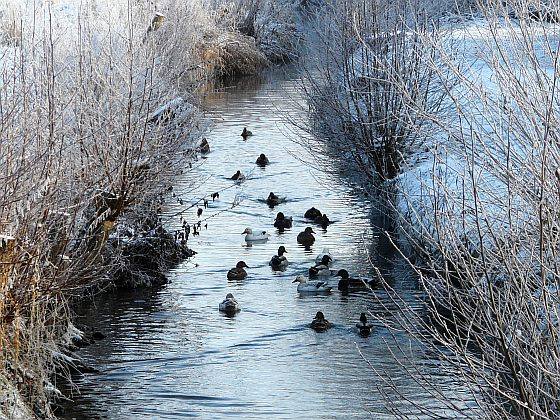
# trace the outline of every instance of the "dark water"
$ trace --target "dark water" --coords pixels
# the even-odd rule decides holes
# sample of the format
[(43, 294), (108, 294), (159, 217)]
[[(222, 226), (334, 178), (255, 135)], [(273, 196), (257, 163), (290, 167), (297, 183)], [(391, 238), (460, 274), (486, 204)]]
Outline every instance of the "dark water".
[[(292, 281), (298, 273), (305, 272), (321, 249), (327, 246), (337, 260), (335, 266), (348, 269), (352, 274), (373, 275), (367, 253), (390, 255), (372, 227), (373, 204), (326, 172), (311, 169), (297, 158), (307, 153), (285, 135), (298, 135), (285, 121), (286, 113), (296, 112), (297, 76), (271, 73), (260, 83), (234, 85), (208, 97), (206, 104), (215, 123), (208, 138), (212, 151), (202, 165), (175, 190), (186, 189), (195, 174), (206, 182), (196, 190), (180, 193), (186, 199), (200, 197), (233, 185), (226, 177), (240, 169), (250, 177), (245, 183), (225, 190), (201, 217), (208, 226), (198, 237), (191, 237), (190, 245), (199, 255), (170, 273), (172, 283), (160, 290), (137, 292), (126, 295), (103, 297), (90, 312), (107, 338), (81, 351), (86, 363), (100, 367), (99, 374), (88, 374), (77, 381), (82, 394), (75, 394), (73, 403), (66, 404), (64, 418), (108, 418), (112, 419), (200, 417), (212, 419), (225, 417), (290, 419), (361, 418), (396, 418), (387, 411), (380, 387), (403, 412), (414, 418), (421, 415), (408, 399), (431, 406), (438, 405), (397, 365), (386, 344), (392, 341), (390, 332), (380, 325), (369, 338), (360, 338), (352, 328), (363, 310), (383, 316), (381, 303), (366, 293), (341, 296), (337, 291), (327, 296), (299, 297)], [(302, 213), (313, 205), (326, 212), (334, 223), (326, 232), (317, 227), (317, 242), (310, 252), (296, 245), (296, 235), (307, 226)], [(267, 263), (280, 245), (286, 246), (291, 264), (285, 273), (273, 273)], [(218, 304), (229, 291), (239, 300), (242, 310), (233, 320), (218, 313)], [(267, 243), (247, 247), (241, 234), (245, 227), (268, 230), (273, 235)], [(398, 270), (393, 283), (406, 299), (414, 299), (414, 279), (404, 270)], [(336, 328), (319, 335), (307, 327), (317, 310), (322, 310)], [(250, 266), (248, 278), (241, 282), (227, 282), (226, 271), (242, 259)], [(271, 227), (277, 210), (294, 217), (295, 227), (281, 235)], [(262, 202), (271, 190), (290, 200), (272, 211)], [(391, 378), (406, 399), (384, 384), (359, 354), (359, 350), (379, 373)], [(433, 375), (438, 375), (438, 366), (413, 348), (417, 362)], [(460, 400), (464, 395), (452, 378), (443, 376), (436, 380), (447, 384), (451, 394)], [(260, 153), (265, 153), (272, 162), (265, 170), (253, 164)], [(245, 125), (256, 134), (245, 142), (239, 134)], [(197, 220), (195, 207), (185, 214), (189, 221)], [(182, 207), (172, 202), (166, 214), (177, 212)], [(176, 229), (179, 223), (177, 217), (169, 222), (169, 229)], [(406, 336), (397, 333), (398, 342), (407, 345)], [(228, 211), (235, 199), (240, 204)]]

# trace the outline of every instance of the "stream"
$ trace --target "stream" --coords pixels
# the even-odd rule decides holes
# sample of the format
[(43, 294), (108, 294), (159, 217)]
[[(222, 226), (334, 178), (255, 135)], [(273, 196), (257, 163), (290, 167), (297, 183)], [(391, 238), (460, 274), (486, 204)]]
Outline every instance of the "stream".
[[(307, 270), (324, 247), (329, 249), (336, 260), (333, 268), (345, 268), (353, 275), (374, 276), (369, 260), (394, 256), (372, 225), (379, 216), (365, 196), (328, 172), (312, 168), (300, 159), (310, 154), (292, 138), (299, 132), (285, 120), (286, 115), (298, 113), (298, 73), (275, 71), (264, 74), (261, 79), (235, 83), (207, 96), (204, 104), (214, 125), (207, 136), (212, 152), (173, 189), (183, 199), (198, 199), (220, 190), (220, 198), (203, 210), (201, 234), (190, 237), (189, 246), (199, 254), (168, 273), (171, 283), (159, 289), (117, 293), (99, 298), (85, 316), (108, 337), (80, 351), (85, 363), (100, 368), (100, 373), (86, 374), (76, 380), (80, 391), (73, 394), (73, 402), (64, 403), (63, 419), (170, 419), (186, 417), (219, 418), (227, 417), (288, 419), (399, 418), (388, 410), (382, 392), (402, 412), (415, 419), (424, 417), (414, 403), (432, 406), (438, 403), (414, 382), (394, 358), (386, 345), (394, 342), (392, 333), (379, 324), (368, 338), (360, 337), (353, 328), (363, 311), (383, 315), (382, 305), (365, 291), (344, 296), (336, 290), (324, 296), (298, 296), (293, 279)], [(387, 263), (392, 286), (411, 302), (417, 298), (414, 277), (404, 267)], [(305, 221), (302, 214), (314, 205), (335, 221), (326, 231)], [(273, 272), (267, 264), (280, 245), (286, 245), (290, 265), (285, 272)], [(267, 243), (247, 246), (241, 233), (247, 227), (270, 232), (272, 236)], [(243, 310), (230, 319), (217, 310), (226, 293), (233, 293)], [(246, 280), (234, 282), (226, 280), (226, 272), (242, 259), (250, 266)], [(320, 309), (335, 327), (321, 334), (309, 329), (309, 323)], [(439, 376), (438, 362), (414, 348), (416, 363), (432, 375)], [(307, 226), (314, 226), (316, 242), (310, 251), (298, 245), (295, 237)], [(294, 228), (281, 234), (272, 225), (278, 210), (294, 218)], [(468, 399), (454, 378), (442, 375), (436, 380), (446, 385), (459, 402)], [(179, 204), (170, 195), (164, 216), (169, 217), (192, 203)], [(289, 200), (271, 210), (264, 201), (271, 191)], [(240, 169), (249, 179), (237, 186), (227, 178)], [(372, 369), (390, 378), (404, 397), (385, 385)], [(263, 169), (254, 164), (260, 153), (265, 153), (272, 163)], [(166, 224), (169, 230), (179, 229), (181, 223), (177, 215)], [(183, 215), (190, 222), (197, 221), (196, 205)], [(244, 141), (240, 134), (246, 125), (255, 135)], [(402, 332), (395, 336), (404, 345), (410, 345)], [(205, 181), (193, 191), (193, 177)], [(378, 292), (379, 299), (386, 299), (383, 290)]]

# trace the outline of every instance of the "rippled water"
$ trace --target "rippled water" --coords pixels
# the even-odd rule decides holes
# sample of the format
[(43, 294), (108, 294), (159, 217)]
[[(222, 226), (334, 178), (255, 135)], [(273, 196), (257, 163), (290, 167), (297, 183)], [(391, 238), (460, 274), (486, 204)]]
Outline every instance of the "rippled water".
[[(65, 404), (64, 418), (108, 418), (113, 419), (203, 417), (212, 419), (233, 416), (244, 418), (395, 418), (388, 413), (378, 387), (384, 389), (402, 411), (413, 417), (420, 414), (412, 405), (385, 386), (359, 355), (358, 348), (375, 369), (391, 378), (407, 397), (419, 403), (435, 404), (400, 368), (387, 348), (385, 340), (392, 341), (389, 332), (380, 325), (369, 338), (360, 338), (353, 328), (361, 312), (381, 313), (381, 305), (366, 293), (343, 296), (336, 292), (326, 296), (298, 296), (293, 280), (298, 273), (305, 272), (322, 248), (327, 246), (337, 259), (336, 267), (346, 268), (353, 274), (372, 275), (367, 252), (387, 254), (387, 249), (378, 250), (378, 237), (372, 227), (373, 205), (331, 175), (313, 170), (296, 158), (307, 153), (285, 135), (295, 134), (285, 121), (286, 112), (296, 112), (298, 78), (293, 75), (270, 73), (259, 83), (234, 85), (208, 97), (206, 104), (215, 124), (208, 138), (212, 151), (194, 174), (206, 182), (195, 191), (180, 191), (190, 185), (192, 172), (175, 191), (185, 197), (200, 197), (231, 186), (233, 181), (225, 179), (239, 169), (250, 176), (242, 185), (224, 190), (201, 217), (209, 227), (190, 240), (190, 246), (198, 252), (198, 256), (169, 273), (172, 283), (162, 289), (102, 297), (88, 315), (108, 337), (80, 352), (87, 363), (99, 367), (100, 373), (86, 375), (77, 381), (82, 393), (74, 395), (74, 403)], [(312, 205), (320, 209), (336, 222), (325, 231), (317, 228), (317, 242), (310, 252), (296, 244), (296, 235), (307, 225), (302, 213)], [(280, 245), (286, 245), (291, 263), (285, 273), (273, 273), (267, 263)], [(235, 318), (227, 318), (217, 311), (218, 304), (228, 292), (233, 292), (243, 309)], [(247, 247), (241, 234), (245, 227), (270, 230), (272, 237), (267, 243)], [(319, 335), (307, 327), (317, 310), (322, 310), (336, 328)], [(248, 278), (240, 282), (227, 282), (226, 273), (240, 259), (250, 266)], [(413, 299), (414, 279), (403, 270), (395, 279), (396, 288), (408, 299)], [(280, 235), (272, 228), (277, 210), (294, 217), (294, 228)], [(288, 202), (271, 211), (263, 201), (270, 191), (288, 197)], [(265, 153), (272, 162), (264, 170), (253, 164), (260, 153)], [(418, 350), (418, 362), (437, 374), (437, 364), (423, 359)], [(239, 135), (245, 125), (256, 134), (245, 142)], [(168, 215), (181, 210), (173, 201), (166, 210)], [(459, 389), (451, 378), (442, 377), (451, 390)], [(185, 215), (189, 221), (197, 220), (195, 207)], [(180, 222), (175, 218), (167, 225), (176, 230)], [(235, 200), (241, 204), (227, 211)]]

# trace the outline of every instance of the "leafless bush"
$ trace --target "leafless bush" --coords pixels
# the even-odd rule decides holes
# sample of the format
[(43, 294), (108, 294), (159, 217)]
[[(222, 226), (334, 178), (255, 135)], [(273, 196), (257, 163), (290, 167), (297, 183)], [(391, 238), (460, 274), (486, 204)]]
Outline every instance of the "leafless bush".
[(309, 145), (312, 149), (323, 148), (329, 155), (343, 158), (346, 162), (350, 161), (357, 171), (371, 181), (393, 179), (407, 166), (413, 164), (426, 142), (426, 137), (420, 127), (431, 122), (422, 118), (423, 113), (436, 113), (442, 104), (443, 90), (438, 85), (433, 69), (424, 65), (425, 58), (430, 57), (435, 61), (435, 49), (421, 40), (424, 36), (437, 37), (436, 27), (431, 21), (416, 19), (413, 29), (408, 26), (406, 3), (397, 4), (371, 0), (349, 1), (334, 2), (329, 13), (323, 16), (318, 24), (318, 40), (313, 48), (316, 53), (315, 66), (307, 68), (306, 94), (311, 120), (309, 129), (319, 140)]
[[(425, 292), (426, 313), (418, 313), (391, 291), (401, 310), (395, 317), (396, 323), (441, 359), (449, 373), (460, 377), (472, 391), (473, 403), (481, 409), (474, 414), (453, 408), (456, 416), (497, 418), (560, 418), (558, 383), (560, 372), (558, 331), (559, 289), (558, 255), (559, 153), (556, 126), (559, 113), (558, 88), (559, 27), (530, 18), (512, 19), (501, 4), (478, 4), (483, 18), (453, 28), (440, 42), (424, 36), (423, 42), (437, 47), (440, 60), (430, 64), (446, 87), (449, 73), (453, 75), (453, 87), (447, 90), (446, 104), (452, 104), (453, 111), (443, 116), (437, 113), (422, 115), (436, 125), (438, 139), (431, 162), (402, 177), (400, 209), (402, 232), (415, 252), (405, 255), (419, 275), (421, 286)], [(441, 395), (442, 387), (417, 370), (410, 373), (435, 395)], [(459, 41), (459, 53), (455, 57), (447, 54), (449, 40)]]
[[(194, 143), (204, 127), (190, 92), (175, 83), (181, 75), (195, 84), (195, 76), (186, 74), (184, 62), (201, 67), (196, 48), (197, 28), (169, 27), (181, 23), (177, 12), (166, 18), (148, 7), (128, 5), (126, 1), (109, 5), (92, 1), (70, 4), (22, 1), (18, 17), (21, 27), (17, 41), (0, 44), (0, 377), (11, 384), (0, 391), (0, 413), (9, 416), (12, 405), (22, 408), (21, 401), (14, 401), (15, 391), (39, 417), (52, 417), (48, 403), (57, 392), (51, 382), (53, 370), (69, 361), (62, 347), (69, 327), (70, 315), (67, 303), (69, 297), (80, 295), (85, 288), (106, 281), (119, 268), (121, 247), (106, 245), (116, 235), (118, 225), (130, 225), (141, 236), (146, 228), (134, 221), (144, 214), (154, 214), (161, 196), (187, 161), (192, 159)], [(171, 1), (168, 10), (175, 10)]]

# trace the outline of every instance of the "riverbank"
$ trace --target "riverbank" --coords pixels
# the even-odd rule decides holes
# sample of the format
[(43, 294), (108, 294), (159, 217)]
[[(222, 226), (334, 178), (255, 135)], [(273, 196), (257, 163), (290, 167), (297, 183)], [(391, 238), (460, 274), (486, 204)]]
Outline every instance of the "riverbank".
[[(282, 34), (278, 31), (264, 32), (272, 22), (257, 9), (250, 9), (260, 23), (253, 36), (244, 35), (236, 29), (244, 8), (205, 7), (202, 2), (167, 3), (154, 7), (117, 2), (112, 6), (93, 0), (77, 5), (72, 0), (37, 4), (32, 0), (23, 0), (0, 5), (2, 20), (0, 27), (2, 103), (10, 104), (1, 110), (0, 161), (6, 183), (0, 195), (0, 261), (4, 267), (0, 272), (0, 375), (12, 385), (0, 392), (0, 412), (14, 418), (11, 407), (30, 407), (17, 415), (46, 418), (53, 416), (49, 402), (61, 396), (54, 383), (56, 375), (67, 375), (74, 362), (70, 348), (96, 341), (82, 335), (74, 326), (73, 308), (92, 296), (109, 290), (160, 286), (168, 281), (163, 272), (194, 254), (187, 245), (185, 224), (169, 233), (161, 220), (161, 208), (176, 198), (171, 186), (205, 152), (197, 149), (206, 125), (198, 107), (197, 95), (203, 84), (223, 76), (257, 73), (277, 58), (258, 49), (268, 39)], [(289, 43), (292, 35), (287, 35), (283, 42)]]
[[(390, 419), (383, 398), (371, 398), (377, 394), (378, 380), (365, 361), (357, 357), (356, 348), (377, 368), (398, 381), (411, 397), (420, 392), (394, 362), (386, 342), (392, 340), (390, 332), (379, 323), (369, 339), (361, 337), (353, 330), (361, 311), (392, 317), (390, 312), (382, 312), (383, 305), (366, 291), (344, 296), (335, 291), (326, 296), (299, 296), (293, 283), (295, 276), (306, 272), (324, 246), (338, 259), (334, 268), (345, 267), (354, 275), (374, 276), (369, 259), (392, 260), (372, 227), (372, 218), (378, 217), (375, 204), (328, 172), (307, 166), (295, 157), (310, 157), (306, 151), (291, 142), (292, 127), (283, 116), (300, 112), (298, 72), (282, 70), (263, 73), (258, 81), (252, 78), (226, 84), (222, 89), (208, 95), (203, 104), (214, 124), (207, 135), (212, 151), (194, 173), (190, 173), (173, 188), (178, 197), (185, 197), (185, 191), (197, 198), (221, 190), (220, 197), (203, 209), (201, 233), (188, 241), (199, 254), (169, 272), (170, 284), (149, 291), (127, 292), (99, 302), (82, 317), (107, 335), (106, 339), (84, 349), (81, 354), (86, 363), (99, 367), (99, 371), (76, 378), (81, 393), (72, 394), (74, 401), (65, 405), (61, 418), (105, 416), (117, 420), (133, 415), (140, 417), (162, 417), (199, 416), (203, 418), (230, 417), (320, 418), (338, 416), (358, 419), (371, 415)], [(297, 244), (296, 237), (310, 223), (302, 216), (312, 205), (321, 209), (335, 222), (324, 231), (317, 227), (316, 245), (309, 252)], [(391, 282), (410, 303), (417, 299), (414, 277), (396, 260)], [(194, 200), (182, 204), (170, 200), (161, 215), (173, 231), (182, 225), (175, 213), (194, 204)], [(241, 234), (245, 227), (268, 230), (272, 236), (266, 244), (246, 245)], [(290, 263), (287, 271), (274, 273), (267, 264), (280, 245), (286, 246)], [(233, 319), (219, 313), (218, 305), (227, 293), (234, 293), (242, 309)], [(320, 309), (336, 327), (323, 334), (317, 334), (307, 326)], [(225, 273), (241, 259), (249, 264), (248, 277), (241, 282), (228, 281)], [(272, 226), (278, 210), (294, 218), (294, 228), (279, 234)], [(427, 372), (437, 376), (438, 363), (420, 351), (415, 353)], [(289, 200), (271, 210), (264, 201), (271, 190)], [(452, 390), (466, 399), (454, 377), (437, 377)], [(243, 184), (236, 185), (228, 178), (238, 169), (249, 176)], [(264, 170), (254, 163), (261, 152), (267, 155), (271, 163)], [(194, 191), (189, 191), (190, 179), (204, 176), (206, 183)], [(404, 399), (398, 401), (403, 412), (417, 413), (415, 407)], [(183, 218), (198, 220), (196, 205), (183, 214)], [(240, 133), (245, 125), (254, 133), (245, 142)], [(388, 306), (389, 297), (382, 290), (375, 293)]]

